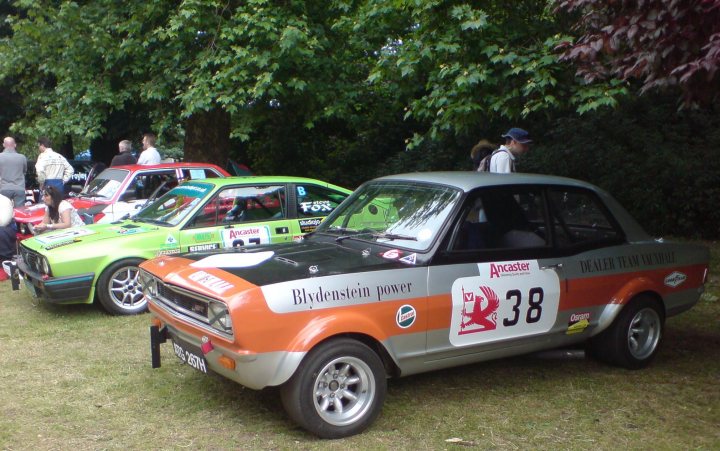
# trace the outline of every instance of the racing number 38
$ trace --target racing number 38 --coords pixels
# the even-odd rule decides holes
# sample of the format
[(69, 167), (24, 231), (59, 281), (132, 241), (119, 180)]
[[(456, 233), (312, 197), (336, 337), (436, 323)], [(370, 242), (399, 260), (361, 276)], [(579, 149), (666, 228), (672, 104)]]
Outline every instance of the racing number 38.
[(536, 261), (528, 261), (518, 266), (523, 268), (523, 273), (503, 274), (497, 275), (479, 264), (480, 274), (493, 275), (489, 277), (475, 276), (456, 279), (453, 283), (451, 291), (453, 307), (449, 338), (453, 346), (467, 346), (547, 332), (554, 325), (559, 306), (560, 288), (559, 280), (555, 272), (539, 269)]
[[(544, 296), (544, 290), (540, 287), (534, 287), (529, 290), (529, 305), (526, 314), (526, 323), (530, 324), (538, 322), (540, 320), (542, 313), (542, 304)], [(517, 289), (507, 291), (506, 296), (506, 300), (515, 300), (515, 303), (512, 307), (512, 311), (514, 315), (512, 318), (503, 318), (503, 326), (513, 326), (518, 323), (520, 316), (520, 307), (522, 303), (522, 292)]]

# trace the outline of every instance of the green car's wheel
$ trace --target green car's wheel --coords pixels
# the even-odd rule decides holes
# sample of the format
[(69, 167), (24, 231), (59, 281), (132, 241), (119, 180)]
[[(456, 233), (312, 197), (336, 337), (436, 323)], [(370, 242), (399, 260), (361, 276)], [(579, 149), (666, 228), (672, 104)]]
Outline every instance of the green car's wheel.
[(361, 342), (345, 338), (328, 340), (310, 351), (298, 368), (292, 378), (281, 387), (281, 398), (284, 406), (290, 417), (304, 428), (323, 438), (341, 438), (362, 432), (374, 421), (380, 412), (386, 393), (386, 372), (382, 361), (377, 353)]
[(124, 315), (131, 315), (140, 313), (146, 311), (147, 307), (147, 303), (143, 295), (141, 286), (138, 279), (139, 265), (145, 260), (137, 258), (129, 258), (111, 264), (100, 276), (96, 289), (98, 298), (104, 309), (113, 314)]

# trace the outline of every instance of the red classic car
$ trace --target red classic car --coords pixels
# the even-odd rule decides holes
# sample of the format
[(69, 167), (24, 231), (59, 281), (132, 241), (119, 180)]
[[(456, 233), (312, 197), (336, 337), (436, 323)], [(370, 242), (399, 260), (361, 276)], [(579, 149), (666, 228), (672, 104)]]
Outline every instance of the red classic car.
[[(67, 199), (77, 210), (86, 223), (107, 223), (115, 221), (139, 210), (152, 197), (164, 192), (177, 185), (180, 180), (213, 178), (229, 176), (228, 172), (218, 166), (207, 163), (166, 163), (155, 165), (127, 165), (107, 168), (83, 188), (81, 192), (72, 195)], [(41, 221), (44, 215), (45, 206), (42, 202), (34, 205), (15, 208), (14, 213), (19, 241), (33, 235), (33, 226)]]

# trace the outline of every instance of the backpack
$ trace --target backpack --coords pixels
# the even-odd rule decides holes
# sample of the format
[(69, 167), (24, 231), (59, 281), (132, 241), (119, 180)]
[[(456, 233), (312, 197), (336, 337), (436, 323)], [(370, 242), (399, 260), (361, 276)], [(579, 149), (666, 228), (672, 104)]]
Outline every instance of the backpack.
[(490, 170), (490, 166), (491, 160), (494, 155), (499, 152), (503, 151), (505, 150), (499, 148), (485, 156), (480, 162), (477, 171), (480, 172), (489, 172)]

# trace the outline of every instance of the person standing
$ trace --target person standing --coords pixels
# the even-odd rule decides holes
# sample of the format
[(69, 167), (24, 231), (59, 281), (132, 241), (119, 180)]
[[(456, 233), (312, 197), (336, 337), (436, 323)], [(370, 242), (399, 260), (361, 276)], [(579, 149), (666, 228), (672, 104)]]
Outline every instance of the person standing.
[(23, 155), (17, 152), (15, 139), (9, 136), (4, 138), (3, 144), (4, 149), (0, 155), (0, 193), (13, 201), (15, 207), (21, 207), (25, 205), (25, 175), (27, 171), (27, 158)]
[(156, 137), (153, 133), (147, 133), (143, 135), (142, 144), (144, 150), (140, 155), (136, 164), (145, 165), (159, 164), (161, 160), (161, 156), (155, 147)]
[(41, 222), (33, 227), (34, 233), (68, 228), (70, 227), (81, 226), (85, 224), (74, 207), (67, 201), (63, 199), (63, 191), (51, 185), (43, 189), (43, 200), (45, 204), (45, 214)]
[(501, 145), (499, 149), (493, 152), (489, 162), (489, 172), (500, 173), (510, 173), (515, 172), (515, 162), (517, 158), (527, 152), (532, 141), (528, 132), (520, 128), (512, 128), (502, 136), (506, 140), (504, 145)]
[(74, 173), (74, 169), (66, 159), (65, 157), (60, 154), (53, 151), (49, 139), (45, 137), (40, 137), (37, 141), (40, 153), (35, 166), (39, 185), (42, 189), (50, 186), (54, 186), (62, 193), (64, 193), (64, 186), (70, 179)]
[(121, 140), (118, 145), (119, 153), (115, 156), (113, 158), (110, 164), (111, 168), (113, 166), (136, 164), (137, 160), (132, 153), (132, 143), (128, 140)]

